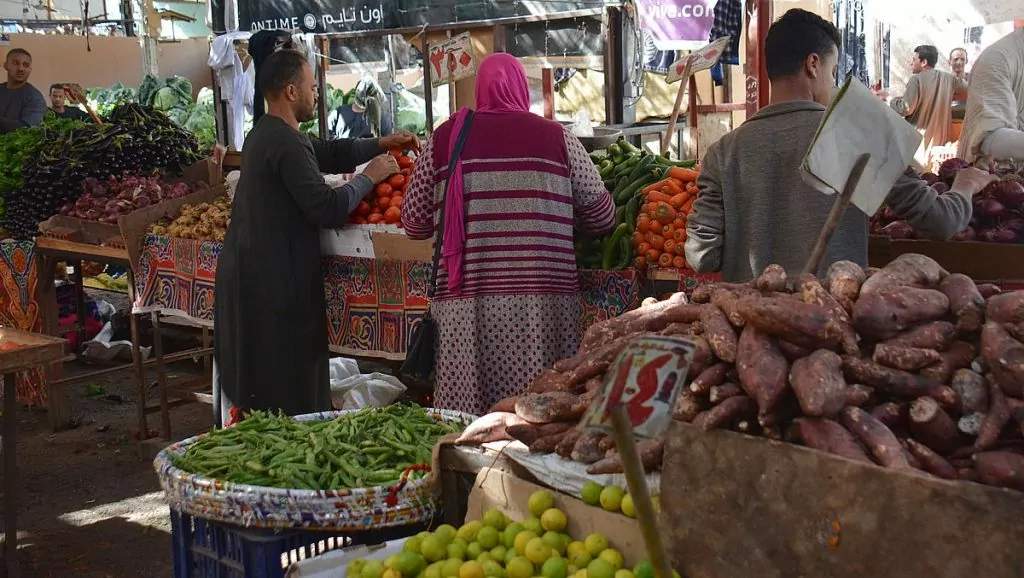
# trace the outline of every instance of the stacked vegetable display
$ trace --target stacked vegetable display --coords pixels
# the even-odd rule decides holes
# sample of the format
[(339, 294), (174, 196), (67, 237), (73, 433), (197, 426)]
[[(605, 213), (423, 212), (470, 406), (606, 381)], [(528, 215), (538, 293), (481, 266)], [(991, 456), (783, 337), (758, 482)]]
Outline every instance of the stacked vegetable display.
[[(431, 450), (438, 439), (462, 428), (456, 423), (437, 419), (418, 406), (393, 405), (380, 409), (371, 408), (343, 414), (331, 420), (301, 421), (270, 413), (254, 412), (234, 427), (213, 431), (188, 447), (184, 455), (171, 457), (175, 467), (204, 477), (236, 483), (279, 488), (318, 490), (369, 487), (395, 484), (411, 466), (431, 463)], [(422, 477), (424, 471), (420, 469), (408, 474), (409, 478)]]
[(688, 269), (684, 249), (687, 236), (687, 218), (698, 195), (696, 181), (699, 174), (696, 170), (678, 167), (671, 167), (666, 170), (662, 180), (646, 187), (641, 191), (643, 204), (636, 223), (636, 230), (632, 238), (632, 244), (636, 252), (635, 264), (637, 268), (656, 267), (665, 269), (672, 268), (679, 270)]
[[(988, 169), (1000, 178), (989, 184), (973, 198), (973, 215), (969, 226), (954, 237), (954, 241), (976, 241), (1002, 243), (1019, 243), (1024, 241), (1024, 174), (1024, 168), (1019, 172), (1011, 165), (1008, 170), (1001, 166), (994, 165)], [(907, 221), (901, 219), (888, 207), (883, 206), (871, 220), (871, 233), (897, 239), (917, 239), (918, 234)], [(969, 165), (963, 160), (954, 158), (945, 161), (940, 165), (938, 174), (925, 173), (920, 176), (939, 194), (949, 191), (958, 172)]]
[(199, 188), (205, 187), (207, 183), (198, 183), (194, 186), (181, 182), (168, 182), (155, 175), (147, 177), (137, 177), (130, 174), (125, 174), (118, 178), (112, 176), (105, 180), (88, 177), (81, 183), (82, 194), (76, 201), (65, 204), (60, 210), (61, 215), (92, 221), (116, 224), (119, 216), (153, 204), (187, 195)]
[(172, 219), (163, 219), (149, 227), (150, 233), (178, 238), (193, 239), (201, 241), (224, 242), (227, 230), (231, 220), (231, 201), (226, 197), (221, 197), (209, 203), (191, 204), (184, 205), (177, 216)]
[(126, 173), (139, 176), (161, 171), (174, 174), (201, 158), (194, 136), (177, 126), (164, 114), (135, 104), (122, 104), (115, 108), (103, 125), (80, 124), (68, 130), (45, 126), (36, 154), (25, 159), (21, 172), (23, 183), (21, 191), (4, 192), (7, 211), (3, 225), (16, 238), (25, 239), (33, 237), (40, 222), (57, 213), (62, 207), (79, 199), (82, 181), (90, 177), (103, 180)]
[(350, 215), (350, 224), (391, 224), (401, 227), (401, 209), (407, 185), (414, 166), (414, 160), (401, 151), (395, 150), (390, 152), (396, 159), (401, 171), (375, 186), (374, 191), (358, 204), (358, 208)]
[[(707, 430), (723, 428), (793, 442), (865, 463), (1024, 490), (1024, 292), (1001, 293), (994, 285), (978, 286), (965, 275), (947, 273), (932, 258), (905, 253), (881, 270), (864, 270), (850, 261), (833, 263), (823, 281), (807, 274), (792, 282), (780, 266), (771, 265), (754, 281), (742, 284), (718, 283), (697, 287), (689, 303), (681, 293), (590, 327), (577, 356), (559, 362), (532, 382), (523, 396), (504, 401), (464, 435), (470, 442), (490, 438), (518, 438), (536, 452), (551, 452), (590, 464), (590, 473), (621, 471), (612, 439), (596, 433), (580, 433), (576, 424), (599, 387), (610, 364), (631, 338), (646, 334), (675, 335), (691, 338), (697, 345), (688, 388), (677, 400), (674, 417)], [(661, 458), (661, 442), (653, 439), (640, 448), (645, 467), (657, 468)]]
[(645, 188), (665, 180), (670, 169), (689, 169), (695, 166), (695, 161), (672, 161), (663, 156), (653, 154), (636, 148), (621, 138), (617, 143), (608, 147), (606, 155), (592, 154), (592, 158), (617, 207), (616, 218), (616, 228), (607, 236), (600, 238), (577, 237), (575, 244), (577, 262), (581, 268), (614, 270), (627, 268), (634, 263), (634, 246), (632, 240), (636, 231), (637, 218), (644, 204), (642, 192)]

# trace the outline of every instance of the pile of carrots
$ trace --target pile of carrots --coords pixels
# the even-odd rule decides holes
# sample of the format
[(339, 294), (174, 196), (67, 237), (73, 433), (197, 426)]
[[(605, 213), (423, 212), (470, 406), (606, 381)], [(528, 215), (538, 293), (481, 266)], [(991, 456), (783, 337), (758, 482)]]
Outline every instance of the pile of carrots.
[(692, 211), (692, 204), (699, 194), (696, 182), (700, 170), (678, 167), (670, 167), (665, 172), (665, 178), (641, 190), (643, 201), (637, 219), (635, 232), (632, 238), (636, 268), (643, 269), (650, 267), (682, 269), (689, 269), (685, 258), (684, 247), (687, 236), (687, 217)]
[(377, 184), (373, 192), (364, 199), (350, 216), (349, 222), (353, 224), (394, 224), (401, 228), (401, 209), (407, 185), (414, 166), (414, 160), (399, 150), (393, 150), (389, 152), (395, 157), (400, 168), (400, 172)]

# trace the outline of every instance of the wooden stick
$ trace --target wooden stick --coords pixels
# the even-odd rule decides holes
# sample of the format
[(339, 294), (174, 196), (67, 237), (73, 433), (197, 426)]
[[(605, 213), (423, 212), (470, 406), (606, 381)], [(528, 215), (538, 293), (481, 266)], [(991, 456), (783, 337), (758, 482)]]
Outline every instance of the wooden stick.
[(668, 152), (675, 129), (682, 104), (684, 94), (689, 84), (690, 71), (693, 60), (693, 55), (687, 60), (687, 64), (679, 81), (679, 86), (671, 115), (669, 119), (669, 123), (661, 143), (661, 153), (665, 154)]
[(618, 404), (611, 411), (612, 430), (623, 466), (629, 492), (632, 496), (643, 539), (651, 561), (654, 567), (655, 578), (672, 578), (673, 571), (663, 546), (657, 527), (657, 520), (652, 501), (647, 486), (643, 466), (636, 448), (636, 444), (632, 431), (632, 422), (624, 405)]
[(98, 115), (89, 104), (82, 88), (79, 84), (65, 84), (64, 89), (65, 93), (75, 102), (83, 106), (93, 122), (98, 126), (102, 124), (102, 121)]
[(842, 218), (870, 158), (870, 153), (864, 153), (858, 159), (852, 169), (842, 192), (838, 195), (824, 224), (810, 256), (802, 272), (816, 274), (827, 249), (829, 243)]

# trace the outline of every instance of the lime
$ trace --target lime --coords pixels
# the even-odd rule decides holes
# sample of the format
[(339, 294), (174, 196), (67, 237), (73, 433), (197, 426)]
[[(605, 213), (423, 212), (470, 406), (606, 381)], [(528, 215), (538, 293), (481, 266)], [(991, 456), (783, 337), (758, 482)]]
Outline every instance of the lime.
[(491, 560), (482, 563), (485, 576), (491, 578), (504, 578), (505, 572), (501, 565), (497, 562), (493, 560)]
[(534, 539), (537, 538), (537, 534), (533, 532), (524, 530), (515, 536), (514, 545), (515, 551), (520, 555), (525, 555), (525, 552), (527, 544)]
[(643, 559), (634, 566), (633, 573), (636, 578), (654, 578), (653, 564), (647, 559)]
[(473, 561), (469, 561), (462, 564), (459, 569), (458, 578), (483, 578), (485, 577), (483, 566), (479, 562)]
[(621, 507), (621, 502), (625, 493), (622, 488), (615, 486), (608, 486), (600, 493), (600, 501), (601, 507), (610, 512), (619, 512)]
[(491, 526), (483, 526), (477, 534), (476, 539), (482, 549), (489, 550), (498, 545), (500, 537), (499, 530)]
[(591, 561), (591, 562), (587, 567), (588, 578), (614, 578), (615, 570), (613, 566), (607, 562), (599, 558)]
[(608, 541), (603, 535), (595, 533), (587, 536), (584, 541), (584, 544), (588, 553), (593, 557), (597, 556), (604, 550), (608, 549), (609, 545)]
[(397, 566), (393, 566), (406, 578), (413, 578), (423, 570), (425, 566), (425, 561), (420, 554), (408, 552), (404, 552), (398, 555)]
[(401, 573), (397, 569), (393, 568), (385, 568), (382, 574), (382, 578), (403, 578)]
[(415, 537), (419, 538), (421, 540), (431, 535), (431, 532), (427, 531), (423, 531), (418, 533)]
[(441, 563), (440, 569), (441, 569), (442, 578), (458, 578), (460, 569), (463, 561), (458, 559), (448, 559)]
[(465, 524), (456, 532), (456, 537), (461, 538), (467, 542), (474, 542), (479, 529), (483, 527), (483, 523), (479, 521), (473, 521)]
[(420, 549), (420, 552), (427, 561), (434, 562), (442, 560), (447, 557), (447, 542), (441, 537), (435, 535), (431, 535), (423, 539)]
[(468, 545), (466, 552), (466, 559), (474, 560), (483, 552), (483, 548), (481, 546), (478, 542), (473, 542)]
[(567, 576), (572, 576), (578, 571), (577, 567), (571, 564), (570, 563), (567, 567)]
[(600, 502), (600, 495), (604, 487), (593, 481), (588, 481), (583, 486), (581, 490), (581, 498), (584, 503), (591, 506), (597, 506)]
[(367, 560), (360, 572), (360, 578), (381, 578), (384, 571), (384, 564), (378, 560)]
[(628, 517), (635, 518), (636, 516), (635, 506), (631, 494), (627, 493), (622, 497), (620, 505), (621, 512)]
[(536, 565), (541, 565), (552, 556), (552, 548), (544, 542), (541, 538), (533, 538), (526, 545), (524, 554), (526, 558)]
[(542, 534), (544, 530), (539, 517), (532, 516), (522, 522), (522, 525), (525, 530), (530, 531), (538, 535)]
[(492, 527), (500, 531), (504, 529), (508, 523), (506, 515), (500, 510), (496, 508), (492, 508), (484, 513), (482, 521), (484, 525)]
[(531, 515), (538, 517), (542, 515), (544, 511), (554, 506), (554, 497), (552, 493), (546, 490), (540, 490), (533, 493), (528, 500), (528, 508)]
[(548, 530), (541, 538), (547, 544), (560, 556), (565, 555), (567, 544), (564, 540), (562, 534)]
[(449, 544), (446, 549), (447, 553), (447, 558), (454, 559), (465, 560), (467, 551), (467, 547), (457, 543), (453, 541), (453, 543)]
[(616, 571), (614, 578), (635, 578), (633, 574), (630, 570), (625, 569), (621, 569)]
[(490, 550), (490, 553), (494, 559), (498, 561), (503, 563), (505, 559), (508, 549), (506, 546), (499, 544)]
[(494, 557), (490, 553), (489, 551), (484, 551), (478, 555), (478, 556), (475, 560), (483, 564), (489, 561), (494, 561)]
[(574, 541), (567, 546), (566, 555), (570, 563), (580, 569), (585, 569), (592, 559), (592, 557), (584, 543), (578, 541)]
[(534, 574), (534, 568), (532, 563), (526, 558), (522, 556), (516, 556), (509, 561), (506, 567), (507, 578), (531, 578)]
[(599, 554), (598, 558), (607, 562), (617, 571), (624, 568), (624, 559), (621, 553), (614, 549), (609, 548), (603, 551)]
[(517, 556), (517, 553), (514, 548), (509, 548), (503, 558), (503, 563), (507, 566), (511, 560)]
[(424, 578), (442, 578), (441, 569), (443, 563), (437, 562), (431, 564), (425, 569), (424, 574)]
[(565, 513), (556, 508), (550, 508), (541, 515), (540, 523), (543, 529), (547, 531), (561, 532), (564, 531), (567, 524), (567, 517)]
[(573, 578), (588, 578), (588, 572), (586, 568), (582, 568), (577, 571)]
[(352, 561), (348, 565), (346, 571), (346, 575), (351, 577), (358, 578), (361, 574), (361, 572), (366, 562), (365, 560), (360, 558)]
[(452, 525), (444, 524), (440, 526), (433, 532), (435, 536), (439, 536), (443, 538), (446, 544), (449, 543), (456, 537), (457, 531)]
[(559, 557), (551, 557), (543, 565), (541, 571), (542, 578), (566, 578), (568, 573), (568, 566), (564, 559)]
[(403, 551), (408, 552), (420, 553), (420, 547), (423, 539), (415, 536), (406, 540), (406, 541), (403, 545)]
[(503, 542), (506, 547), (513, 548), (516, 535), (524, 529), (521, 523), (512, 523), (505, 527), (503, 534)]
[(384, 562), (384, 568), (398, 568), (398, 554), (394, 554), (387, 557)]

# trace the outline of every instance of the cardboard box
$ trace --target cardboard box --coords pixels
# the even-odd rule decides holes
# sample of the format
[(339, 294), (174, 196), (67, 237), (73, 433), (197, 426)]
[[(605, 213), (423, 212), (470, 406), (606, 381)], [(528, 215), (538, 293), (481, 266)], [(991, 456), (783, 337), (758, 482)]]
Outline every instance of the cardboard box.
[(188, 183), (204, 182), (212, 186), (223, 183), (224, 179), (223, 166), (212, 156), (201, 160), (188, 167), (183, 170), (183, 180)]
[(969, 276), (976, 280), (1024, 280), (1024, 245), (974, 242), (911, 240), (889, 240), (889, 255), (891, 260), (905, 253), (917, 253), (931, 257), (950, 273), (961, 273)]
[(433, 256), (433, 240), (427, 240), (418, 241), (410, 239), (404, 234), (373, 232), (371, 238), (375, 259), (382, 260), (421, 261), (432, 262)]

